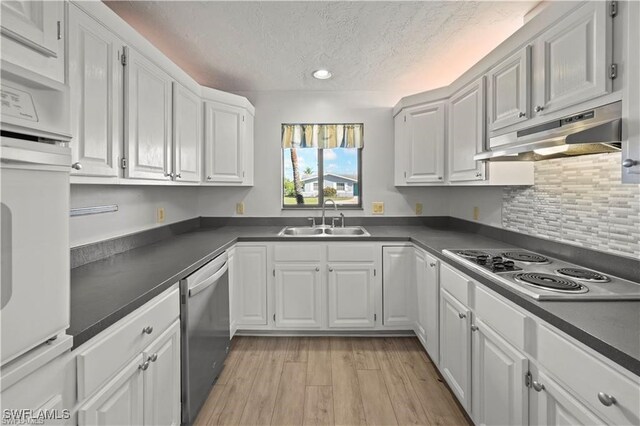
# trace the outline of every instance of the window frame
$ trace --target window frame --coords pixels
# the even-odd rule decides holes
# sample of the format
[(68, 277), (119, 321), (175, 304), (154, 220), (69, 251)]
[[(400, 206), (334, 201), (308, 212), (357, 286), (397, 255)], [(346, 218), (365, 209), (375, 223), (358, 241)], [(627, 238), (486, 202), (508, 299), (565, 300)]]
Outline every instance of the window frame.
[[(318, 193), (318, 205), (312, 205), (284, 204), (284, 187), (283, 183), (285, 178), (284, 171), (284, 150), (293, 148), (281, 148), (280, 153), (280, 159), (281, 163), (280, 172), (280, 188), (281, 210), (298, 210), (302, 209), (313, 210), (322, 210), (324, 202), (324, 191), (319, 189), (325, 187), (319, 183), (324, 184), (324, 149), (318, 148), (295, 148), (298, 149), (316, 149), (318, 152), (318, 184), (319, 188)], [(357, 158), (358, 164), (357, 171), (358, 177), (357, 181), (358, 189), (358, 204), (337, 204), (337, 209), (354, 210), (363, 210), (363, 195), (362, 183), (363, 179), (362, 172), (362, 148), (357, 148)], [(332, 148), (335, 149), (345, 149), (343, 148)]]

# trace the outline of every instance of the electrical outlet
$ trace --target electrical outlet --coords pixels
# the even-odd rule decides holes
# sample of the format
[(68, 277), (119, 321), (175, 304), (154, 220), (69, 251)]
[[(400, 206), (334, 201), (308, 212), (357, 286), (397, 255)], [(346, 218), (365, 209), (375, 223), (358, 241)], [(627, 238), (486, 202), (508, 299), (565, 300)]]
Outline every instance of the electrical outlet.
[(157, 210), (156, 215), (157, 223), (163, 223), (165, 220), (165, 209), (162, 207), (158, 207)]
[(473, 209), (473, 220), (479, 220), (480, 212), (479, 213), (479, 208), (478, 206), (474, 206)]
[(373, 202), (372, 205), (372, 210), (373, 214), (384, 214), (384, 202)]
[(244, 203), (242, 202), (238, 202), (240, 203), (236, 203), (236, 214), (243, 215), (244, 213)]
[(415, 214), (418, 215), (422, 215), (423, 211), (423, 204), (421, 203), (416, 203), (415, 208)]

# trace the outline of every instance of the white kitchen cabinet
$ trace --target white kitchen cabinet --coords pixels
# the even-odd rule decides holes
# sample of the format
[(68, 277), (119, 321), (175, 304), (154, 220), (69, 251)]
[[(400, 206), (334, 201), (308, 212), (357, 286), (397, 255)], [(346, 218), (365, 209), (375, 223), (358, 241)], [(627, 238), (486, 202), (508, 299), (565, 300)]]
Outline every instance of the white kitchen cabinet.
[(480, 319), (476, 317), (471, 327), (472, 331), (472, 416), (476, 425), (528, 425), (528, 388), (526, 383), (525, 376), (528, 370), (528, 358), (518, 351)]
[(253, 116), (244, 108), (211, 101), (204, 101), (205, 127), (204, 137), (205, 153), (205, 182), (213, 184), (235, 185), (252, 184), (252, 169), (249, 174), (247, 169), (253, 167), (250, 159), (252, 155), (253, 135)]
[(64, 83), (64, 59), (65, 1), (30, 0), (1, 1), (1, 9), (2, 59), (38, 73), (54, 80)]
[(125, 80), (125, 153), (127, 161), (127, 166), (125, 170), (127, 178), (163, 180), (171, 180), (172, 132), (172, 79), (167, 73), (147, 59), (134, 49), (129, 48), (126, 53)]
[(493, 131), (525, 121), (531, 117), (530, 112), (531, 62), (531, 46), (526, 46), (514, 55), (503, 61), (487, 73), (487, 95), (489, 130)]
[(640, 44), (640, 26), (636, 24), (640, 21), (640, 2), (626, 2), (626, 9), (629, 16), (626, 22), (626, 37), (628, 41), (624, 51), (626, 58), (626, 68), (624, 81), (623, 102), (623, 122), (627, 122), (623, 129), (622, 157), (622, 182), (630, 184), (640, 184), (640, 79), (636, 77), (640, 75), (640, 56), (637, 51)]
[(87, 402), (81, 406), (78, 412), (78, 422), (79, 426), (92, 425), (142, 425), (144, 417), (143, 410), (144, 387), (142, 367), (144, 363), (143, 355), (140, 354), (127, 364), (109, 383), (99, 390), (97, 394)]
[(180, 350), (180, 322), (176, 321), (170, 328), (143, 352), (144, 358), (149, 364), (143, 375), (144, 394), (143, 411), (145, 425), (180, 425), (181, 417), (181, 383), (180, 373), (181, 369)]
[(440, 371), (461, 404), (467, 411), (471, 411), (471, 350), (470, 321), (471, 311), (448, 292), (444, 289), (440, 289)]
[(415, 300), (413, 293), (414, 267), (414, 251), (413, 247), (405, 246), (385, 246), (383, 249), (383, 324), (386, 326), (413, 326), (413, 307)]
[(530, 407), (529, 424), (535, 425), (546, 426), (583, 425), (602, 425), (607, 423), (598, 417), (588, 408), (574, 397), (571, 392), (566, 391), (545, 372), (541, 370), (532, 372), (532, 388), (529, 393), (530, 401)]
[(268, 316), (267, 309), (267, 248), (263, 246), (237, 246), (235, 250), (232, 268), (233, 272), (232, 284), (234, 301), (233, 306), (235, 323), (240, 327), (250, 325), (266, 325)]
[(328, 263), (328, 274), (329, 328), (367, 328), (375, 326), (375, 291), (374, 268), (373, 263), (358, 263), (349, 262), (345, 263)]
[(435, 258), (419, 249), (416, 249), (415, 258), (416, 306), (416, 334), (432, 360), (437, 365), (439, 361), (439, 331), (438, 327), (439, 317), (439, 271), (439, 261)]
[(611, 90), (610, 67), (612, 63), (612, 19), (609, 15), (609, 2), (594, 2), (585, 3), (566, 17), (548, 29), (535, 40), (533, 51), (534, 83), (534, 109), (538, 116), (551, 113), (595, 98), (606, 94)]
[(71, 104), (72, 138), (71, 145), (74, 165), (79, 164), (72, 171), (72, 175), (108, 177), (118, 177), (120, 168), (119, 159), (122, 147), (123, 99), (123, 67), (120, 59), (124, 44), (118, 37), (73, 4), (69, 4), (69, 36), (68, 67)]
[(201, 182), (202, 120), (202, 103), (200, 97), (179, 83), (174, 81), (173, 86), (173, 159), (172, 176), (174, 180), (184, 182)]
[(404, 127), (399, 133), (400, 139), (394, 142), (403, 146), (397, 150), (403, 156), (397, 164), (404, 166), (401, 184), (443, 183), (444, 179), (445, 137), (445, 102), (436, 102), (409, 108), (405, 111), (401, 112), (402, 120), (395, 123)]
[(276, 327), (293, 328), (319, 328), (323, 325), (322, 280), (322, 275), (319, 263), (301, 263), (297, 264), (275, 264), (275, 323)]
[(484, 180), (485, 174), (485, 162), (473, 160), (475, 155), (484, 150), (485, 132), (485, 99), (484, 76), (460, 90), (449, 99), (448, 142), (448, 182)]

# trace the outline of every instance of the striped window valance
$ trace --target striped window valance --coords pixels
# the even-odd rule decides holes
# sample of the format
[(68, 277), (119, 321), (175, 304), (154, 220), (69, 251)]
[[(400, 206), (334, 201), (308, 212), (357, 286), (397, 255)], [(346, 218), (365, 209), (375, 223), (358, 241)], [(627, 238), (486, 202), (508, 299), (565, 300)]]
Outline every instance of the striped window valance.
[(360, 123), (356, 124), (282, 124), (282, 148), (313, 148), (322, 149), (345, 148), (363, 148), (363, 124)]

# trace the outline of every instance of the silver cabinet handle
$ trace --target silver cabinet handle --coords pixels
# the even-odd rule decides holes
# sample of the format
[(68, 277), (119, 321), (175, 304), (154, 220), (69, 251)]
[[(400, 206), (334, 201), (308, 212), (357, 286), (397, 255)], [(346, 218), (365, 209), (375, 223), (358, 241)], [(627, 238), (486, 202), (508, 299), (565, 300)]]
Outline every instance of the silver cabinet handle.
[(438, 176), (438, 180), (443, 180), (443, 177), (442, 176)]
[(474, 332), (477, 331), (479, 329), (477, 325), (473, 324), (472, 324), (470, 328), (472, 329), (470, 330)]
[(151, 334), (153, 331), (153, 327), (151, 326), (147, 326), (143, 328), (142, 333), (145, 334)]
[(81, 170), (82, 168), (82, 164), (80, 162), (76, 162), (72, 164), (71, 167), (76, 170)]
[(435, 267), (436, 265), (436, 263), (429, 263), (430, 268), (431, 267)]
[(316, 272), (319, 272), (320, 270), (319, 266), (318, 268), (317, 266), (315, 269)]
[(149, 356), (148, 361), (153, 362), (155, 362), (157, 360), (158, 356), (158, 354), (156, 353), (154, 353)]
[(535, 109), (536, 112), (540, 112), (544, 110), (544, 107), (540, 106), (536, 106)]
[(144, 362), (145, 363), (139, 365), (139, 369), (144, 371), (148, 369), (149, 365), (149, 362), (148, 361)]
[(466, 318), (466, 314), (462, 313), (459, 313), (458, 315), (460, 319), (462, 319)]
[(208, 180), (212, 180), (212, 176), (207, 176), (206, 180), (207, 179)]
[(181, 173), (177, 173), (176, 175), (175, 173), (175, 178), (181, 178)]
[[(622, 161), (622, 166), (626, 168), (630, 168), (638, 164), (639, 162), (632, 159), (626, 159)], [(76, 164), (78, 164), (77, 162)]]
[(598, 394), (598, 398), (603, 405), (608, 407), (612, 405), (616, 404), (616, 399), (612, 396), (603, 392), (599, 392)]
[(542, 384), (536, 381), (533, 381), (532, 384), (533, 389), (538, 392), (540, 392), (545, 389), (545, 386)]
[(333, 272), (333, 269), (334, 268), (330, 267), (327, 269), (331, 272)]
[(480, 172), (478, 172), (474, 175), (477, 177), (482, 177), (482, 173)]
[(173, 173), (171, 172), (167, 173), (164, 173), (164, 176), (167, 177), (171, 177), (171, 178), (173, 177)]
[(526, 115), (527, 114), (523, 112), (519, 112), (518, 117), (521, 118), (525, 117)]

